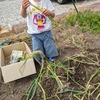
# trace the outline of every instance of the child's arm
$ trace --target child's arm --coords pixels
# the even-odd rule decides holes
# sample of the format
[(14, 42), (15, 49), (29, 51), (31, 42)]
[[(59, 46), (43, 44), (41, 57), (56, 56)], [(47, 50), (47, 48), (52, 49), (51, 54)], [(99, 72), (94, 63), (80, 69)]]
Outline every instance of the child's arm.
[(22, 17), (26, 18), (27, 16), (26, 10), (28, 6), (29, 8), (30, 4), (29, 0), (22, 0), (22, 4), (21, 13)]
[(44, 9), (42, 12), (43, 14), (47, 16), (51, 16), (53, 19), (55, 16), (55, 15), (54, 11), (51, 11), (47, 9)]

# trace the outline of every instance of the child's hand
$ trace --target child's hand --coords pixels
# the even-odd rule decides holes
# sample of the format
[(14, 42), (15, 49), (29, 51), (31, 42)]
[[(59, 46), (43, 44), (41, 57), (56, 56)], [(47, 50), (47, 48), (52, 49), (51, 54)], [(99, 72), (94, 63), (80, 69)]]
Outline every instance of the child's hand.
[(24, 9), (28, 9), (26, 8), (30, 6), (30, 4), (29, 0), (22, 0), (22, 6)]
[(48, 9), (44, 9), (42, 12), (44, 15), (49, 16), (50, 15), (50, 11)]
[(44, 15), (54, 17), (55, 15), (54, 11), (51, 11), (47, 9), (44, 9), (42, 12)]

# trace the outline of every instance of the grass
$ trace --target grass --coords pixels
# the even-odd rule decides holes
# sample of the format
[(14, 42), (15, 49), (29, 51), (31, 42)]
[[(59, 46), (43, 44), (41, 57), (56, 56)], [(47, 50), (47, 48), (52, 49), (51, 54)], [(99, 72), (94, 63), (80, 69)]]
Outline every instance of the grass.
[(80, 30), (83, 32), (90, 31), (94, 34), (100, 34), (100, 12), (94, 12), (90, 10), (86, 10), (86, 11), (73, 14), (71, 14), (65, 18), (66, 20), (66, 24), (73, 26), (74, 26), (77, 22), (80, 27)]

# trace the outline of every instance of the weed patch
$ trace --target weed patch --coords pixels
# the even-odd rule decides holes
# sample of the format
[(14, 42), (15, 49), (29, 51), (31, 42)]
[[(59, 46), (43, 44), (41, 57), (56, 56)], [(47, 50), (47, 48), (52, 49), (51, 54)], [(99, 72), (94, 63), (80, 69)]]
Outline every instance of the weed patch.
[(66, 24), (68, 24), (72, 26), (73, 26), (78, 23), (79, 27), (80, 25), (80, 30), (83, 32), (89, 31), (89, 30), (94, 34), (100, 34), (100, 12), (95, 12), (88, 10), (86, 11), (73, 14), (71, 14), (67, 17), (65, 18), (66, 20)]

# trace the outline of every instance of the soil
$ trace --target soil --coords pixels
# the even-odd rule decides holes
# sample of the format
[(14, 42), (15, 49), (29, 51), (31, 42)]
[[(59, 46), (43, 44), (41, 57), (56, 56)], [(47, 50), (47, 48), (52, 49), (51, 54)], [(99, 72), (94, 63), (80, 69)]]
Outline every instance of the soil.
[[(58, 78), (60, 78), (63, 85), (62, 89), (64, 90), (68, 89), (72, 90), (83, 91), (87, 89), (87, 90), (84, 94), (80, 95), (78, 95), (79, 99), (75, 97), (76, 92), (74, 92), (68, 91), (60, 94), (60, 92), (58, 95), (59, 99), (57, 98), (56, 93), (56, 92), (60, 90), (60, 89), (57, 84), (57, 83), (54, 78), (49, 78), (49, 79), (45, 76), (43, 75), (41, 83), (46, 93), (46, 100), (100, 100), (100, 73), (96, 74), (91, 80), (89, 83), (89, 81), (90, 77), (94, 75), (95, 71), (99, 68), (100, 64), (100, 36), (99, 34), (97, 35), (92, 34), (91, 31), (90, 31), (83, 33), (80, 31), (80, 27), (76, 24), (75, 26), (69, 26), (65, 23), (65, 19), (64, 19), (66, 15), (62, 15), (56, 19), (57, 23), (56, 26), (54, 23), (53, 26), (52, 31), (55, 43), (57, 47), (59, 54), (59, 55), (56, 59), (55, 57), (55, 62), (60, 62), (65, 68), (69, 68), (69, 74), (66, 74), (66, 73), (63, 68), (62, 70), (60, 67), (56, 69), (56, 74), (61, 77)], [(26, 100), (26, 92), (28, 88), (37, 74), (36, 74), (11, 82), (10, 82), (6, 84), (2, 83), (2, 76), (0, 76), (1, 77), (0, 88), (0, 100)], [(26, 30), (25, 28), (23, 32), (17, 33), (17, 32), (12, 35), (8, 37), (12, 42), (12, 43), (17, 42), (23, 41), (24, 40), (29, 46), (31, 49), (31, 41), (26, 32)], [(44, 100), (43, 97), (42, 92), (40, 88), (38, 88), (35, 96), (33, 100)], [(37, 73), (40, 69), (40, 67), (38, 63), (36, 61), (36, 65)], [(46, 64), (44, 64), (44, 68), (46, 69)], [(59, 63), (57, 66), (61, 66)], [(70, 64), (70, 69), (69, 66), (69, 62)], [(54, 67), (54, 64), (51, 65)]]

